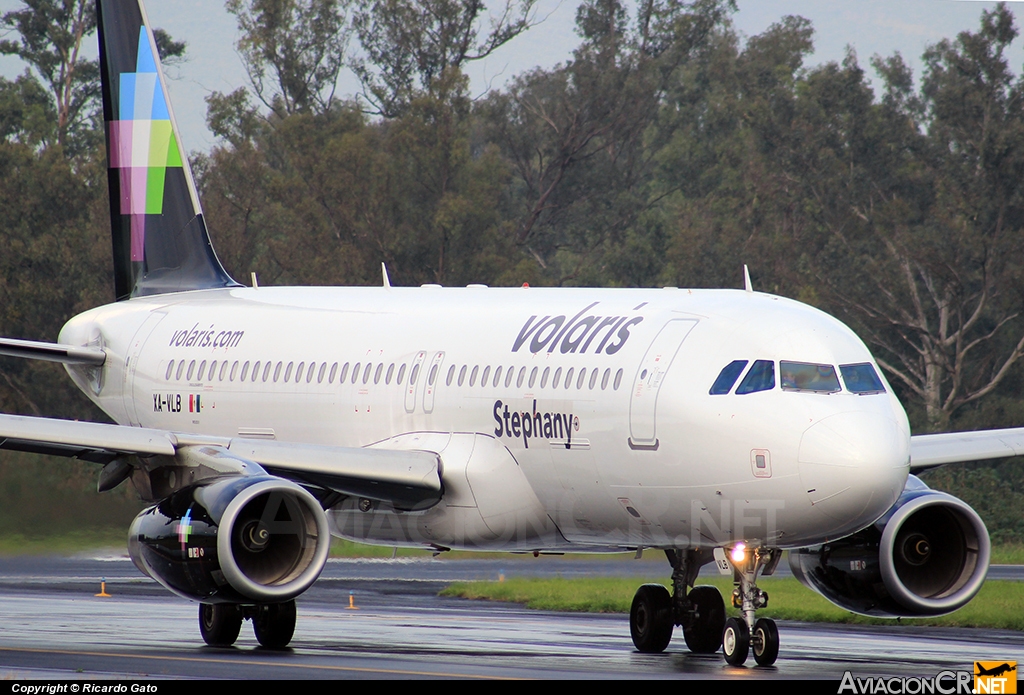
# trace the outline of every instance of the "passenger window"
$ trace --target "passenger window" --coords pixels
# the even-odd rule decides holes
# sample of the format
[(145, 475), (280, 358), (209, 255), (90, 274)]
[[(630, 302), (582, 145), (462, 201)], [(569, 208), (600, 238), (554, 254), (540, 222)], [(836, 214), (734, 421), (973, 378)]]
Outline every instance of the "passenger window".
[(351, 381), (352, 384), (355, 384), (358, 380), (361, 367), (361, 363), (356, 363), (353, 368), (352, 372)]
[(410, 375), (410, 384), (415, 385), (417, 381), (420, 365), (416, 364), (413, 368)]
[(192, 360), (188, 367), (186, 376), (186, 380), (191, 381), (194, 373), (196, 364), (195, 360)]
[[(236, 359), (232, 365), (229, 377), (230, 381), (233, 382), (235, 381), (238, 371), (239, 367), (239, 363)], [(248, 362), (246, 362), (246, 372), (248, 367)], [(244, 381), (245, 374), (243, 373), (242, 380)]]
[(513, 378), (514, 374), (514, 366), (510, 366), (507, 370), (507, 372), (504, 384), (505, 388), (509, 388)]
[(372, 369), (372, 363), (367, 363), (367, 364), (364, 370), (362, 381), (364, 385), (368, 383)]
[[(307, 370), (306, 382), (310, 383), (314, 377), (315, 368), (316, 362), (311, 362)], [(324, 368), (327, 364), (322, 364), (319, 372), (318, 379), (318, 383), (322, 382), (324, 372)]]
[(710, 395), (727, 395), (749, 361), (745, 360), (734, 360), (723, 368), (713, 384), (709, 392)]
[(885, 389), (877, 373), (871, 364), (867, 363), (862, 364), (840, 365), (840, 371), (847, 390), (862, 395), (867, 394), (884, 393)]
[[(300, 362), (296, 370), (295, 375), (295, 383), (299, 383), (302, 377), (305, 365), (305, 362)], [(288, 381), (288, 376), (287, 374), (291, 372), (292, 363), (289, 363), (288, 368), (286, 375), (285, 381)]]
[[(379, 363), (374, 373), (374, 385), (379, 384), (382, 375), (383, 367), (383, 363)], [(436, 368), (431, 377), (431, 384), (433, 384), (435, 373), (436, 375)]]
[(346, 381), (349, 369), (349, 363), (347, 362), (342, 366), (342, 370), (339, 379), (339, 385)]
[(463, 365), (460, 371), (457, 384), (460, 388), (464, 384), (468, 368), (466, 365)]
[(165, 376), (165, 380), (169, 381), (175, 364), (175, 360), (171, 360), (168, 364)]
[(455, 365), (451, 365), (448, 372), (446, 380), (446, 385), (450, 387), (453, 381), (456, 368)]
[[(436, 375), (438, 370), (438, 365), (432, 365), (428, 380), (428, 384), (432, 386), (434, 385), (436, 379)], [(378, 375), (380, 370), (378, 368)], [(376, 384), (376, 378), (375, 381)]]
[(179, 362), (177, 367), (175, 379), (177, 380), (181, 380), (185, 364), (184, 360)]
[(756, 360), (736, 390), (736, 394), (746, 394), (774, 389), (775, 381), (774, 362), (770, 360)]
[(202, 381), (205, 370), (207, 364), (205, 360), (203, 360), (200, 365), (199, 369), (196, 375), (196, 381)]
[[(219, 377), (219, 381), (224, 381), (227, 375), (228, 371), (228, 361), (226, 360), (221, 363), (221, 365)], [(235, 364), (237, 365), (237, 361)]]
[(216, 375), (216, 371), (217, 361), (212, 361), (209, 365), (207, 376), (207, 381), (213, 381)]
[(526, 372), (526, 368), (525, 366), (520, 369), (516, 382), (517, 388), (521, 388), (524, 382)]
[(334, 381), (337, 374), (338, 367), (338, 363), (336, 362), (332, 364), (329, 374), (328, 380), (331, 385)]
[(491, 368), (488, 364), (484, 369), (484, 371), (481, 377), (481, 387), (485, 388), (487, 384), (489, 377)]
[[(282, 369), (282, 362), (278, 362), (276, 366), (273, 379), (275, 383), (279, 381)], [(285, 370), (285, 381), (288, 381), (293, 368), (293, 363), (289, 362)]]
[[(267, 382), (269, 379), (271, 371), (273, 364), (269, 360), (265, 365), (263, 370), (262, 379), (263, 382)], [(277, 364), (277, 371), (279, 372), (281, 368), (281, 364), (279, 361)]]
[(502, 371), (502, 366), (499, 365), (496, 369), (493, 378), (492, 387), (497, 388), (500, 382)]
[(576, 386), (577, 390), (582, 389), (585, 379), (587, 371), (586, 368), (582, 368), (580, 371)]
[(318, 384), (323, 382), (326, 371), (327, 366), (326, 362), (321, 364), (317, 377)]
[(528, 387), (532, 389), (536, 381), (538, 373), (538, 368), (534, 367), (531, 372), (529, 378)]
[(588, 386), (589, 390), (593, 390), (595, 387), (597, 379), (599, 372), (597, 368), (591, 371), (591, 375)]
[(469, 386), (471, 387), (475, 385), (477, 376), (479, 371), (479, 366), (474, 366), (470, 376)]
[[(395, 364), (391, 363), (388, 368), (385, 379), (386, 386), (390, 384), (393, 377), (395, 368)], [(451, 378), (449, 374), (449, 385)]]
[(550, 372), (550, 367), (546, 367), (541, 377), (540, 388), (544, 388), (546, 386)]
[(564, 386), (565, 389), (570, 389), (573, 379), (574, 369), (570, 367), (567, 371)]
[(557, 388), (561, 381), (562, 368), (560, 367), (555, 370), (555, 372), (552, 378), (551, 384), (552, 388)]
[(623, 369), (620, 368), (616, 373), (613, 385), (613, 390), (618, 390), (620, 386), (622, 380), (623, 374)]
[(834, 368), (830, 365), (780, 361), (780, 377), (782, 389), (790, 391), (808, 391), (820, 393), (834, 393), (842, 390)]
[(407, 365), (403, 363), (399, 366), (399, 369), (396, 381), (396, 385), (401, 385), (403, 382), (406, 369)]
[(609, 367), (605, 371), (602, 377), (601, 386), (602, 391), (606, 389), (610, 380), (611, 371)]
[[(249, 365), (250, 365), (249, 361), (246, 361), (243, 366), (240, 380), (243, 382), (247, 379), (249, 371)], [(254, 374), (258, 369), (258, 364), (254, 369)]]

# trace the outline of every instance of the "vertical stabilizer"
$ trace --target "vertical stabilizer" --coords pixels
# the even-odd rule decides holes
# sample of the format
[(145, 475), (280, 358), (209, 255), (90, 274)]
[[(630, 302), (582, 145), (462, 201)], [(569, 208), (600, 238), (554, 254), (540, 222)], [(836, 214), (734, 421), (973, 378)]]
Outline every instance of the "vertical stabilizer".
[(239, 286), (225, 271), (212, 248), (186, 154), (183, 149), (170, 106), (156, 46), (141, 0), (97, 0), (103, 106), (106, 135), (116, 297), (118, 301), (131, 297), (199, 289)]

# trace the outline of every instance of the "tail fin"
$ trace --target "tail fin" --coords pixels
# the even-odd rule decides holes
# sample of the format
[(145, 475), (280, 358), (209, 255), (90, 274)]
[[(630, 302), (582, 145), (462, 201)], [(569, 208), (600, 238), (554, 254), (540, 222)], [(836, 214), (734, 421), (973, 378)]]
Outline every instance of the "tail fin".
[(188, 290), (239, 286), (226, 272), (213, 250), (193, 179), (168, 100), (156, 44), (141, 0), (97, 0), (103, 106), (106, 133), (116, 297), (119, 301), (127, 298)]

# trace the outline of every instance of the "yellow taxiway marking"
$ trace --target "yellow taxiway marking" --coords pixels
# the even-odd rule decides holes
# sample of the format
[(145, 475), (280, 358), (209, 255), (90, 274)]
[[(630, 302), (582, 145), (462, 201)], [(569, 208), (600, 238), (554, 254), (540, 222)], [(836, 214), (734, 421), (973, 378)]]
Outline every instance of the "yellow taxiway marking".
[(101, 652), (8, 647), (0, 646), (0, 652), (47, 654), (67, 656), (85, 656), (194, 663), (212, 663), (219, 664), (230, 663), (242, 665), (254, 665), (312, 670), (321, 670), (415, 676), (423, 677), (456, 678), (500, 680), (526, 680), (526, 678), (502, 676), (393, 669), (286, 663), (287, 662), (240, 659), (222, 659), (202, 657), (187, 657), (134, 654), (122, 654)]

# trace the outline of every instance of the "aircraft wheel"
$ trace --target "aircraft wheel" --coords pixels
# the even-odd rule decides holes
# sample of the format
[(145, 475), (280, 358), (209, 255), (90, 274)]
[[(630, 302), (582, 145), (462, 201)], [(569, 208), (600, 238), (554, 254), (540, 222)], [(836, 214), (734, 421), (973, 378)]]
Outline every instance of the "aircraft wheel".
[(746, 623), (742, 619), (730, 618), (726, 621), (723, 636), (723, 649), (726, 661), (731, 665), (738, 666), (744, 663), (748, 655), (750, 643), (750, 634)]
[(752, 640), (754, 657), (757, 664), (761, 666), (770, 666), (777, 660), (779, 649), (779, 634), (777, 626), (772, 619), (763, 618), (756, 621)]
[(687, 645), (691, 652), (702, 654), (708, 654), (715, 653), (722, 644), (722, 638), (726, 620), (725, 604), (720, 592), (715, 586), (696, 586), (688, 594), (688, 598), (697, 608), (698, 617), (688, 628), (684, 626), (684, 637)]
[(292, 600), (283, 603), (258, 605), (253, 620), (253, 627), (256, 638), (263, 647), (274, 649), (284, 649), (292, 639), (296, 622), (296, 602)]
[(243, 614), (240, 606), (229, 604), (200, 604), (199, 611), (199, 623), (201, 634), (207, 645), (219, 647), (225, 647), (233, 645), (238, 637), (243, 619)]
[(633, 642), (638, 651), (645, 653), (658, 653), (664, 651), (670, 642), (674, 626), (672, 615), (671, 598), (668, 591), (664, 586), (656, 584), (646, 584), (639, 588), (633, 600), (630, 615), (630, 629)]

